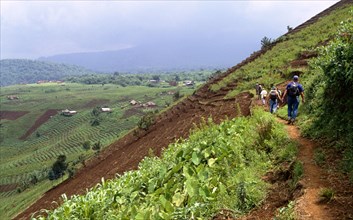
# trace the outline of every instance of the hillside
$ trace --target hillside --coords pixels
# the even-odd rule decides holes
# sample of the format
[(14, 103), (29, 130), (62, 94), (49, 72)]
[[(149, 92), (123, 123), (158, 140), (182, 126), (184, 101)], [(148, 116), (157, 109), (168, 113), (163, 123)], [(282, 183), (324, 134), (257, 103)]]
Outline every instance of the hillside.
[(21, 59), (5, 59), (0, 61), (0, 70), (1, 76), (0, 85), (3, 86), (9, 85), (18, 84), (34, 83), (41, 80), (62, 80), (66, 76), (89, 74), (95, 73), (94, 72), (84, 68), (78, 66), (48, 62), (31, 60)]
[[(309, 189), (307, 185), (298, 181), (303, 171), (300, 161), (289, 161), (287, 165), (283, 164), (275, 167), (259, 180), (248, 181), (245, 175), (253, 163), (249, 156), (261, 158), (265, 154), (271, 158), (271, 146), (277, 149), (277, 144), (284, 143), (284, 139), (275, 140), (283, 137), (277, 129), (281, 130), (273, 117), (267, 113), (256, 112), (254, 116), (229, 122), (224, 119), (242, 115), (250, 116), (252, 107), (257, 104), (253, 94), (254, 84), (259, 80), (268, 89), (272, 83), (283, 88), (294, 74), (300, 74), (301, 79), (312, 82), (304, 85), (312, 92), (318, 79), (309, 78), (321, 74), (310, 69), (310, 59), (325, 54), (316, 48), (336, 40), (340, 43), (341, 37), (347, 36), (347, 46), (351, 48), (352, 27), (348, 25), (346, 32), (342, 32), (341, 22), (350, 18), (353, 2), (345, 0), (338, 3), (281, 38), (266, 49), (257, 52), (222, 75), (211, 80), (192, 95), (156, 118), (156, 122), (148, 131), (140, 131), (137, 136), (131, 133), (113, 144), (96, 159), (70, 179), (47, 193), (18, 217), (24, 216), (43, 208), (51, 208), (50, 201), (57, 201), (63, 192), (69, 197), (75, 194), (84, 194), (86, 189), (94, 186), (101, 181), (101, 177), (110, 179), (127, 171), (148, 166), (148, 159), (138, 167), (139, 162), (152, 152), (159, 157), (163, 148), (181, 138), (200, 136), (200, 142), (180, 143), (184, 146), (189, 144), (194, 151), (185, 150), (174, 157), (169, 156), (170, 161), (190, 159), (197, 167), (181, 169), (179, 165), (167, 167), (160, 172), (155, 171), (155, 176), (161, 176), (162, 182), (155, 183), (161, 188), (146, 186), (147, 179), (136, 178), (144, 171), (128, 172), (119, 179), (107, 182), (103, 182), (85, 195), (76, 197), (57, 210), (52, 215), (73, 216), (83, 210), (74, 210), (75, 202), (83, 202), (78, 207), (84, 207), (89, 216), (100, 216), (101, 210), (106, 210), (112, 216), (126, 213), (118, 212), (120, 207), (127, 212), (126, 218), (147, 219), (160, 213), (159, 217), (163, 219), (180, 214), (186, 219), (192, 214), (200, 216), (208, 211), (210, 201), (217, 201), (211, 212), (216, 211), (238, 217), (240, 211), (248, 211), (254, 207), (270, 211), (265, 219), (271, 219), (278, 214), (285, 214), (287, 209), (293, 208), (294, 201)], [(328, 151), (326, 147), (320, 150), (325, 153), (317, 153), (318, 157), (323, 154), (327, 161), (321, 170), (323, 175), (316, 177), (334, 180), (327, 185), (328, 189), (336, 192), (335, 197), (330, 197), (328, 208), (335, 207), (334, 213), (338, 219), (350, 218), (353, 208), (351, 187), (341, 187), (350, 185), (347, 173), (351, 172), (351, 142), (344, 137), (353, 137), (349, 117), (352, 111), (345, 111), (344, 118), (340, 117), (339, 109), (334, 109), (335, 115), (320, 114), (323, 95), (323, 89), (315, 92), (308, 101), (309, 105), (299, 119), (299, 124), (306, 135), (317, 138), (334, 133), (330, 142), (317, 143), (330, 147), (334, 146), (340, 153)], [(263, 203), (248, 203), (253, 197), (251, 185), (263, 181), (273, 187), (270, 195), (278, 190), (276, 186), (283, 185), (282, 191), (278, 191), (275, 197), (267, 197), (274, 200), (270, 204), (268, 200)], [(196, 149), (216, 146), (222, 149), (239, 143), (248, 144), (251, 150), (258, 143), (259, 156), (249, 150), (244, 152), (239, 150), (236, 155), (228, 152), (238, 150), (226, 148), (220, 155), (207, 153)], [(215, 161), (227, 161), (219, 166), (219, 179), (212, 177), (212, 183), (207, 182), (203, 168), (208, 166), (212, 167)], [(237, 159), (242, 160), (241, 156), (245, 157), (245, 165), (241, 163), (236, 167), (243, 176), (228, 179), (224, 170)], [(211, 125), (212, 134), (205, 125), (200, 132), (190, 132), (194, 125), (211, 116), (216, 124), (225, 121), (219, 127)], [(225, 202), (231, 198), (212, 195), (216, 192), (224, 193), (223, 179), (231, 186), (228, 193), (239, 199), (233, 205)], [(142, 202), (151, 198), (159, 206), (143, 206), (141, 211), (137, 205), (127, 208), (126, 197), (129, 202), (136, 199)], [(324, 117), (330, 124), (322, 124), (326, 130), (316, 133), (310, 129), (314, 118), (319, 123)], [(117, 191), (109, 185), (120, 185), (124, 180), (134, 182), (124, 191)], [(352, 88), (349, 57), (345, 61), (347, 65), (347, 76), (345, 85)], [(185, 188), (177, 184), (173, 175), (181, 176), (180, 171), (186, 179)], [(201, 187), (200, 181), (215, 186), (212, 191)], [(172, 186), (173, 194), (168, 193), (158, 196), (168, 186)], [(344, 173), (339, 167), (340, 161), (347, 162)], [(342, 135), (329, 129), (332, 124), (339, 129)], [(309, 112), (314, 109), (320, 109), (315, 116)], [(265, 216), (260, 214), (250, 219), (257, 219)], [(181, 204), (186, 205), (186, 209), (177, 209)], [(198, 198), (198, 203), (189, 198), (194, 196)], [(309, 158), (304, 165), (312, 162), (314, 158)], [(251, 125), (244, 121), (251, 121), (259, 126)], [(280, 116), (285, 116), (285, 110), (281, 109)], [(195, 203), (207, 209), (203, 211)], [(339, 121), (328, 120), (328, 118), (340, 119)], [(326, 85), (325, 81), (319, 87), (321, 88)], [(308, 202), (316, 203), (315, 198)], [(224, 135), (217, 136), (217, 131)], [(210, 218), (218, 219), (213, 214)], [(199, 159), (203, 156), (209, 160)], [(334, 219), (329, 216), (324, 216), (328, 219)], [(232, 130), (233, 126), (240, 130)], [(240, 129), (246, 130), (245, 135)], [(192, 204), (188, 206), (186, 200)], [(350, 97), (348, 104), (352, 102)], [(307, 176), (305, 180), (311, 180)], [(106, 208), (101, 206), (107, 204)], [(341, 51), (346, 51), (344, 47)], [(289, 146), (286, 142), (285, 147)]]

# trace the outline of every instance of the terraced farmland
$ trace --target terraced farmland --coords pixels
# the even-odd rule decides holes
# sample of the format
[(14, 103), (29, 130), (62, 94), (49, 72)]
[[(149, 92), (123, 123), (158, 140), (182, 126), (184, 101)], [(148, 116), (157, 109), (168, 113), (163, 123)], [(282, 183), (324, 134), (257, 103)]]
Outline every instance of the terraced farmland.
[[(164, 95), (169, 91), (179, 90), (184, 95), (192, 94), (193, 90), (185, 87), (154, 88), (148, 87), (118, 87), (114, 85), (91, 85), (69, 84), (62, 85), (52, 84), (42, 85), (19, 85), (2, 88), (0, 101), (1, 111), (7, 114), (14, 112), (27, 112), (14, 120), (3, 118), (1, 120), (0, 159), (0, 202), (14, 198), (18, 200), (28, 197), (33, 193), (43, 193), (54, 185), (48, 181), (48, 172), (59, 155), (66, 155), (69, 167), (74, 171), (84, 165), (85, 161), (97, 154), (93, 149), (87, 150), (83, 148), (83, 142), (88, 141), (92, 144), (100, 142), (102, 150), (110, 144), (136, 126), (141, 116), (148, 111), (163, 110), (166, 102), (170, 103), (174, 100), (172, 95)], [(137, 109), (128, 103), (133, 99), (143, 102), (154, 101), (158, 106), (152, 109), (142, 107)], [(101, 113), (97, 116), (92, 115), (92, 109), (99, 106), (107, 106), (114, 110), (110, 113)], [(79, 112), (71, 117), (62, 116), (60, 111), (68, 108)], [(57, 114), (45, 118), (41, 123), (40, 117), (44, 116), (48, 109), (52, 109), (51, 114), (57, 110)], [(19, 96), (19, 100), (9, 100), (5, 97), (14, 93)], [(99, 122), (99, 126), (92, 126), (91, 121), (96, 118)], [(69, 176), (65, 175), (60, 181), (64, 180)], [(125, 116), (125, 112), (133, 113)], [(32, 132), (27, 132), (32, 129)]]

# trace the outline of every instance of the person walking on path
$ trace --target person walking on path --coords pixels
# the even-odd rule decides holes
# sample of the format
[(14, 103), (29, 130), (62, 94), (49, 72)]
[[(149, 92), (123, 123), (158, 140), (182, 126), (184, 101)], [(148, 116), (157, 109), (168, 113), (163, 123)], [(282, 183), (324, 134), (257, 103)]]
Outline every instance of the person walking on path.
[(265, 105), (266, 103), (266, 98), (268, 93), (267, 92), (265, 89), (262, 89), (260, 93), (261, 99), (262, 100), (262, 104)]
[(305, 103), (304, 90), (303, 86), (299, 83), (299, 78), (296, 74), (295, 76), (294, 74), (293, 81), (289, 83), (286, 87), (286, 89), (284, 92), (282, 99), (282, 101), (287, 94), (288, 115), (288, 124), (292, 124), (294, 123), (298, 113), (298, 109), (300, 100), (299, 101), (299, 96), (303, 97), (302, 98), (303, 103)]
[(256, 93), (258, 97), (258, 100), (261, 100), (261, 97), (262, 85), (260, 84), (257, 85), (257, 89)]
[(259, 97), (259, 90), (260, 84), (258, 84), (258, 81), (255, 86), (255, 92), (258, 97)]
[(275, 113), (277, 109), (279, 102), (279, 101), (283, 102), (280, 95), (277, 90), (275, 86), (273, 86), (270, 91), (268, 96), (267, 97), (267, 103), (269, 100), (270, 113)]

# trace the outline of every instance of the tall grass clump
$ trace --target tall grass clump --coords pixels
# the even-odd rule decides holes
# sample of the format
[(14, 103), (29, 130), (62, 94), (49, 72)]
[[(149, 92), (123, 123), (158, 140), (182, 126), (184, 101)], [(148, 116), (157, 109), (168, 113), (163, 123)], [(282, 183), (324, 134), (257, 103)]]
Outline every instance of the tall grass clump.
[(141, 161), (137, 170), (127, 172), (113, 180), (104, 181), (89, 191), (86, 195), (74, 196), (70, 199), (63, 196), (64, 202), (60, 207), (52, 211), (46, 211), (47, 217), (41, 216), (36, 219), (175, 219), (207, 219), (223, 210), (230, 210), (234, 216), (244, 213), (256, 206), (265, 198), (267, 185), (261, 178), (266, 172), (280, 162), (294, 158), (295, 150), (288, 154), (287, 146), (292, 149), (293, 144), (288, 137), (281, 124), (277, 123), (272, 115), (258, 109), (253, 112), (253, 116), (248, 118), (242, 117), (222, 122), (219, 126), (209, 120), (191, 132), (189, 139), (179, 141), (169, 146), (162, 154), (161, 158), (153, 157), (146, 157)]
[(339, 30), (330, 44), (324, 47), (319, 48), (319, 57), (312, 62), (310, 73), (306, 80), (307, 82), (307, 89), (306, 93), (308, 102), (305, 108), (305, 112), (309, 115), (310, 120), (303, 126), (305, 134), (315, 138), (323, 137), (333, 142), (338, 149), (344, 151), (343, 162), (342, 160), (343, 170), (349, 173), (353, 174), (353, 95), (352, 97), (353, 86), (353, 11), (350, 11), (351, 18), (346, 21), (341, 23)]

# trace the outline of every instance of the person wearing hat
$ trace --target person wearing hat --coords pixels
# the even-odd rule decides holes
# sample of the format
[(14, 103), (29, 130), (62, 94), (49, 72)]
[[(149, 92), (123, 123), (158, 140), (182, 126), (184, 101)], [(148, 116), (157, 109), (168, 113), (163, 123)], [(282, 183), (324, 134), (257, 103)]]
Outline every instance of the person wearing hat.
[(270, 91), (268, 96), (267, 97), (267, 102), (269, 103), (270, 111), (271, 113), (275, 113), (277, 109), (279, 101), (279, 99), (282, 103), (283, 102), (280, 95), (277, 90), (275, 86), (272, 86), (271, 90)]
[(282, 101), (287, 94), (288, 115), (288, 124), (293, 124), (297, 116), (298, 112), (299, 103), (300, 101), (299, 96), (303, 97), (302, 98), (303, 103), (305, 103), (304, 90), (303, 86), (299, 83), (299, 78), (296, 74), (295, 76), (294, 74), (293, 81), (288, 84), (282, 98)]

